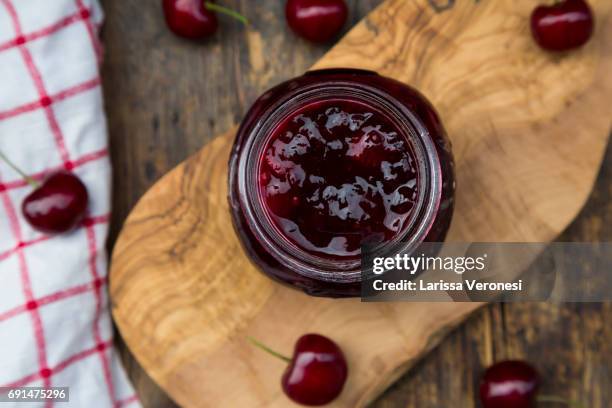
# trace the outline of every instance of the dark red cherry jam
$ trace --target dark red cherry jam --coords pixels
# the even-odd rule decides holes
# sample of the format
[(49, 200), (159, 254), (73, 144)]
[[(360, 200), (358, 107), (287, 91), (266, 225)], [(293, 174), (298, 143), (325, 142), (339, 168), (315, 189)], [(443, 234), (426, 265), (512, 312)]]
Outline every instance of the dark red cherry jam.
[(267, 92), (256, 101), (240, 127), (230, 160), (229, 197), (234, 223), (244, 247), (263, 272), (280, 281), (299, 288), (312, 295), (340, 297), (360, 295), (360, 257), (363, 244), (383, 249), (392, 245), (407, 250), (424, 241), (440, 242), (444, 239), (451, 220), (454, 190), (453, 159), (444, 130), (433, 108), (421, 94), (404, 84), (368, 71), (340, 69), (311, 72), (284, 83)]
[(400, 134), (392, 121), (383, 112), (356, 100), (346, 99), (327, 99), (302, 106), (284, 118), (270, 134), (259, 167), (260, 193), (263, 197), (265, 209), (276, 228), (301, 250), (330, 259), (359, 258), (362, 243), (391, 241), (403, 230), (414, 206), (418, 188), (416, 160), (405, 135)]

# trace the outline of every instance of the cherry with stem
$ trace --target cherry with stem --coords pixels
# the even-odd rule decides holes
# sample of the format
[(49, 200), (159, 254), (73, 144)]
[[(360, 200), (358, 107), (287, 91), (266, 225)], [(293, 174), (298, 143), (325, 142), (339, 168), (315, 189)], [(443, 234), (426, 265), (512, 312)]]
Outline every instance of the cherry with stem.
[(273, 350), (262, 343), (250, 337), (247, 338), (252, 344), (288, 364), (282, 377), (281, 384), (284, 393), (295, 402), (303, 405), (316, 406), (327, 404), (339, 396), (347, 379), (348, 371), (346, 360), (339, 346), (329, 338), (318, 334), (307, 334), (300, 337), (296, 342), (292, 359)]
[(480, 399), (484, 408), (533, 408), (536, 402), (549, 403), (557, 403), (564, 404), (571, 408), (583, 408), (579, 403), (567, 400), (558, 396), (544, 395), (538, 395), (540, 384), (540, 376), (534, 367), (524, 361), (514, 360), (509, 360), (496, 363), (489, 367), (483, 374), (480, 385)]
[(85, 217), (87, 211), (89, 198), (86, 187), (78, 177), (69, 171), (58, 171), (50, 174), (40, 183), (29, 176), (7, 157), (4, 153), (0, 151), (0, 159), (21, 176), (34, 190), (25, 197), (21, 204), (21, 211), (27, 222), (36, 230), (49, 234), (57, 234), (69, 232), (78, 226)]
[(233, 18), (248, 26), (248, 19), (244, 16), (236, 11), (209, 1), (195, 0), (162, 0), (162, 4), (165, 18), (168, 27), (177, 35), (184, 38), (195, 40), (207, 38), (216, 32), (218, 28), (218, 21), (216, 13), (224, 14)]

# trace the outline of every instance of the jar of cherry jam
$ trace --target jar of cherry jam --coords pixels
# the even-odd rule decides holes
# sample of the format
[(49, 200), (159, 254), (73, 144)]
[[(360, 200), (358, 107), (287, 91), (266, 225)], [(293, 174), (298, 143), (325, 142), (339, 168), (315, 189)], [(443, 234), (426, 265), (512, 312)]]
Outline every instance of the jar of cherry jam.
[(315, 70), (283, 83), (263, 94), (249, 110), (239, 129), (229, 162), (229, 201), (235, 228), (246, 251), (263, 272), (273, 278), (315, 296), (346, 297), (360, 295), (362, 245), (372, 245), (380, 249), (401, 247), (403, 252), (409, 252), (423, 242), (442, 242), (450, 225), (453, 208), (455, 183), (451, 148), (443, 127), (432, 105), (416, 90), (402, 83), (369, 71), (351, 69)]

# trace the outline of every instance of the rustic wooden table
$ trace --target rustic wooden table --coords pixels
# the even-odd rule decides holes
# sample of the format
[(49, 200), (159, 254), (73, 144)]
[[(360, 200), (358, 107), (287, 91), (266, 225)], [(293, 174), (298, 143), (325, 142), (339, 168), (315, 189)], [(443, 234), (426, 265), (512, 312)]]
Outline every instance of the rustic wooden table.
[[(106, 57), (103, 70), (114, 170), (114, 211), (110, 243), (111, 248), (123, 221), (139, 197), (161, 176), (213, 137), (239, 121), (252, 101), (267, 88), (283, 80), (302, 73), (329, 48), (305, 43), (286, 30), (281, 2), (274, 0), (243, 1), (229, 0), (221, 2), (240, 11), (251, 19), (252, 26), (248, 29), (222, 17), (221, 29), (215, 37), (202, 44), (193, 44), (177, 39), (166, 29), (161, 12), (160, 0), (144, 2), (112, 0), (102, 0), (107, 15), (103, 36), (106, 47)], [(527, 359), (536, 365), (544, 377), (543, 392), (582, 401), (586, 407), (609, 408), (612, 398), (612, 303), (568, 304), (533, 303), (529, 304), (496, 304), (483, 308), (452, 333), (435, 349), (373, 403), (373, 407), (476, 407), (478, 379), (484, 367), (494, 361), (507, 358)], [(589, 201), (580, 215), (561, 237), (559, 241), (609, 241), (612, 237), (612, 148), (609, 147), (597, 184)], [(158, 408), (175, 406), (162, 390), (153, 383), (119, 339), (123, 360), (145, 406)], [(383, 0), (351, 0), (349, 4), (351, 13), (348, 29)]]

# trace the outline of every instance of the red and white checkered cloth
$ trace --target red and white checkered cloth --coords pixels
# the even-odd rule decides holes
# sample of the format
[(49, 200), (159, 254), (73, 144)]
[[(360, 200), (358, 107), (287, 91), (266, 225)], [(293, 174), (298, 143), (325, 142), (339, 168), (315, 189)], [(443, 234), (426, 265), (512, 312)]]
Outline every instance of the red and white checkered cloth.
[(35, 179), (41, 180), (51, 171), (64, 168), (75, 172), (87, 186), (90, 198), (89, 215), (79, 229), (69, 234), (50, 237), (37, 232), (26, 223), (20, 211), (20, 204), (31, 189), (7, 164), (0, 163), (0, 387), (27, 386), (70, 387), (70, 403), (15, 403), (16, 407), (34, 406), (104, 407), (139, 407), (139, 402), (123, 371), (112, 343), (112, 326), (108, 308), (106, 255), (104, 250), (110, 209), (110, 169), (99, 73), (101, 49), (97, 34), (103, 16), (97, 0), (0, 0), (0, 150)]

